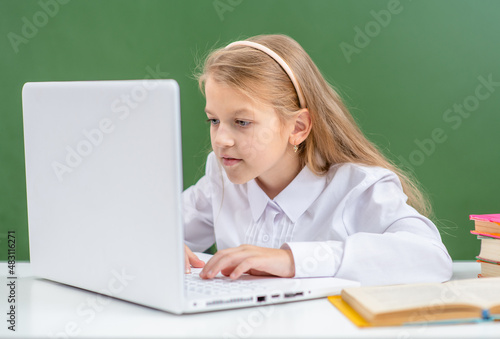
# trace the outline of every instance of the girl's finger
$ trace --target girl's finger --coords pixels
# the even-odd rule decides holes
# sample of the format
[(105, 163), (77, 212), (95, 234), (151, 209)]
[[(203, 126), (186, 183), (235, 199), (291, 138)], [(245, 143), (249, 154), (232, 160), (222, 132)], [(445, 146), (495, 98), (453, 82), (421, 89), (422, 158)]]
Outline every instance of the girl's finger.
[(196, 268), (200, 268), (204, 267), (205, 263), (205, 262), (198, 258), (195, 254), (191, 252), (191, 253), (188, 258), (189, 260), (189, 264)]
[(187, 251), (185, 251), (185, 273), (187, 274), (191, 273), (190, 262), (189, 255)]
[(237, 266), (236, 266), (232, 273), (229, 275), (230, 279), (234, 280), (239, 278), (240, 276), (254, 267), (255, 263), (251, 258), (249, 258), (244, 260)]
[(214, 277), (220, 272), (228, 268), (229, 267), (233, 267), (240, 263), (247, 255), (241, 251), (230, 249), (222, 251), (219, 254), (219, 252), (211, 258), (200, 273), (200, 277), (207, 279), (210, 279)]

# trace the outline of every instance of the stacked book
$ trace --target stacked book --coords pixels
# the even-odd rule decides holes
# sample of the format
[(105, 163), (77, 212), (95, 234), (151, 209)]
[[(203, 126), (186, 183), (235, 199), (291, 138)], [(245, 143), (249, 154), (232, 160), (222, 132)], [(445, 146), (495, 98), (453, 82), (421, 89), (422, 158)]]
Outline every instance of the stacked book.
[(481, 273), (477, 276), (482, 277), (500, 277), (500, 214), (487, 214), (483, 215), (470, 215), (470, 219), (475, 221), (475, 229), (470, 232), (478, 236), (477, 237), (481, 242), (481, 247), (479, 255), (475, 257), (481, 265)]

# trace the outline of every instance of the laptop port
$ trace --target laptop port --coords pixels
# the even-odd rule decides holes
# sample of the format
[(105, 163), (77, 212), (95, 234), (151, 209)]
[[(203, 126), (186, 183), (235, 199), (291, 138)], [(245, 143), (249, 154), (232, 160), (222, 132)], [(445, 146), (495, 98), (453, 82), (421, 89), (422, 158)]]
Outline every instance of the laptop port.
[(266, 300), (266, 296), (258, 296), (257, 298), (257, 302), (265, 302)]
[(274, 298), (272, 299), (279, 298), (279, 294), (275, 294), (270, 297)]
[(302, 292), (298, 292), (296, 293), (285, 293), (284, 296), (286, 298), (291, 298), (299, 296), (303, 296), (305, 294)]

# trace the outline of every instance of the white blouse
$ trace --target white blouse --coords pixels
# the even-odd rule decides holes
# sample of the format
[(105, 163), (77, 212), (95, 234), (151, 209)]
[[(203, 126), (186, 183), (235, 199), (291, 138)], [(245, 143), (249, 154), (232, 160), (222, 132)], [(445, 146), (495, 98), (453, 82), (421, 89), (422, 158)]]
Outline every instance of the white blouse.
[(212, 152), (207, 158), (206, 173), (198, 182), (183, 192), (185, 242), (192, 251), (204, 251), (215, 242), (219, 250), (249, 244), (263, 247), (291, 249), (294, 258), (296, 277), (332, 276), (359, 281), (365, 285), (447, 281), (452, 275), (452, 261), (434, 224), (406, 203), (407, 199), (397, 175), (384, 168), (359, 165), (350, 163), (334, 165), (325, 176), (317, 176), (306, 166), (280, 194), (271, 200), (253, 179), (245, 184), (232, 184)]

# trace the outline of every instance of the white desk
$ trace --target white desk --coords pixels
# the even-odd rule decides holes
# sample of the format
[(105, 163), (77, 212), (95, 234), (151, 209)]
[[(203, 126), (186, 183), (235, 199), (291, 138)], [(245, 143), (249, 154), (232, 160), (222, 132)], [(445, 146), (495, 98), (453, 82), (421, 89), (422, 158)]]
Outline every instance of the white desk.
[[(17, 274), (18, 278), (17, 293), (16, 333), (7, 330), (7, 268), (5, 263), (0, 263), (0, 274), (0, 337), (25, 338), (175, 338), (183, 337), (194, 338), (387, 338), (407, 339), (416, 338), (500, 338), (500, 323), (433, 326), (394, 327), (359, 329), (343, 316), (326, 298), (315, 300), (190, 315), (175, 315), (115, 299), (109, 299), (109, 303), (103, 306), (94, 307), (95, 311), (89, 312), (98, 295), (87, 291), (32, 277), (28, 263), (17, 263)], [(480, 270), (479, 264), (474, 262), (454, 262), (454, 279), (460, 279), (476, 277)]]

